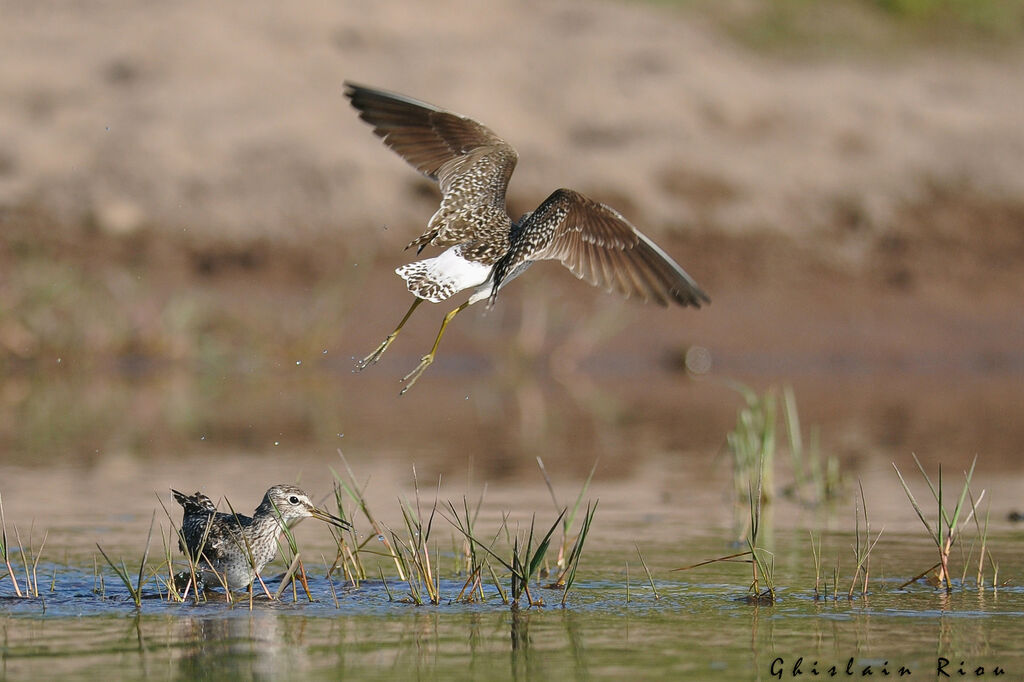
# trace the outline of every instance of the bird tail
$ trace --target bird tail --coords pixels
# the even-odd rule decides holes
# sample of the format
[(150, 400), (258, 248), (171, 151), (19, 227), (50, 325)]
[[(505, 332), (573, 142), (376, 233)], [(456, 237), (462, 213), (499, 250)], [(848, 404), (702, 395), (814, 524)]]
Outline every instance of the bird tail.
[(436, 257), (413, 262), (397, 268), (395, 272), (405, 280), (408, 290), (418, 297), (434, 303), (442, 302), (458, 292), (468, 288), (478, 286), (488, 279), (492, 266), (463, 258), (459, 247), (454, 247)]
[(186, 514), (194, 513), (215, 512), (216, 507), (210, 498), (198, 491), (193, 495), (187, 495), (171, 488), (174, 498), (183, 508)]
[(431, 267), (433, 258), (406, 264), (394, 270), (404, 280), (409, 291), (420, 298), (436, 303), (446, 300), (454, 294), (457, 290), (450, 281), (438, 276), (436, 269)]

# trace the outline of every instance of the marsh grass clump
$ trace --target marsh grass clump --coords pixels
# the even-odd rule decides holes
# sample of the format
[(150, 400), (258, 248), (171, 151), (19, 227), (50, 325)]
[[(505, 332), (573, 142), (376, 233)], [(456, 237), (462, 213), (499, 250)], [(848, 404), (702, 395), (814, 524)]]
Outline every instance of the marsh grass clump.
[[(286, 524), (283, 528), (283, 534), (286, 540), (283, 548), (279, 538), (276, 539), (279, 556), (285, 557), (288, 567), (273, 598), (278, 600), (286, 588), (290, 585), (292, 589), (293, 602), (298, 600), (296, 581), (301, 585), (307, 598), (310, 602), (314, 601), (309, 589), (308, 581), (296, 540), (291, 529)], [(250, 564), (255, 568), (255, 561)]]
[(788, 441), (788, 447), (794, 480), (792, 485), (783, 489), (783, 495), (808, 506), (817, 507), (833, 501), (839, 497), (842, 491), (842, 479), (840, 475), (838, 458), (834, 455), (823, 456), (820, 447), (820, 433), (817, 427), (811, 427), (809, 445), (805, 448), (794, 391), (790, 385), (783, 388), (784, 419)]
[[(562, 518), (562, 537), (555, 563), (559, 572), (559, 577), (555, 582), (556, 587), (562, 586), (562, 581), (567, 570), (568, 558), (567, 552), (572, 528), (578, 512), (598, 466), (598, 460), (595, 461), (579, 492), (571, 509)], [(536, 460), (543, 477), (556, 511), (569, 508), (559, 503), (553, 485), (542, 460), (538, 455)], [(574, 544), (579, 542), (579, 535), (573, 540)], [(590, 511), (590, 506), (588, 502), (588, 514)]]
[[(777, 391), (771, 388), (760, 394), (741, 383), (729, 381), (727, 385), (742, 395), (745, 402), (737, 412), (736, 426), (726, 435), (726, 445), (732, 463), (734, 508), (740, 529), (737, 535), (741, 538), (748, 530), (751, 481), (759, 476), (762, 502), (769, 505), (776, 497), (775, 475), (776, 455), (780, 449), (778, 434), (779, 409)], [(819, 430), (811, 428), (808, 446), (805, 443), (793, 388), (787, 385), (782, 391), (782, 417), (785, 427), (785, 449), (789, 453), (793, 481), (781, 489), (781, 495), (807, 507), (816, 508), (834, 501), (842, 494), (843, 484), (838, 458), (833, 455), (823, 455), (820, 446)]]
[[(860, 580), (860, 592), (862, 599), (868, 595), (870, 576), (870, 559), (872, 551), (884, 532), (884, 526), (872, 540), (870, 519), (862, 482), (858, 480), (860, 495), (855, 501), (854, 510), (854, 543), (852, 547), (855, 563), (854, 572), (846, 595), (848, 601), (852, 601)], [(821, 536), (809, 531), (811, 552), (815, 577), (813, 592), (815, 601), (829, 599), (828, 580), (822, 578)], [(832, 572), (832, 601), (839, 601), (840, 566), (840, 557), (838, 554)]]
[(816, 537), (813, 531), (809, 531), (811, 551), (815, 574), (814, 591), (814, 599), (817, 601), (823, 598), (821, 578), (821, 538), (820, 534)]
[(367, 544), (374, 539), (382, 543), (387, 551), (387, 556), (391, 558), (402, 581), (406, 580), (406, 572), (400, 559), (382, 524), (377, 519), (370, 509), (364, 494), (365, 485), (358, 485), (355, 475), (342, 451), (338, 449), (338, 454), (348, 474), (348, 481), (341, 477), (334, 469), (330, 469), (335, 480), (335, 498), (339, 517), (348, 521), (344, 507), (342, 491), (354, 501), (357, 507), (370, 524), (373, 531), (361, 543), (353, 528), (345, 532), (338, 532), (334, 534), (337, 545), (337, 555), (329, 573), (340, 567), (354, 588), (359, 582), (367, 579), (367, 574), (359, 553), (382, 554), (367, 548)]
[(563, 586), (563, 593), (560, 605), (565, 606), (569, 591), (574, 583), (576, 572), (585, 541), (589, 533), (597, 507), (598, 502), (596, 500), (593, 504), (588, 503), (581, 526), (581, 530), (575, 540), (562, 572), (555, 581), (554, 586)]
[(532, 516), (528, 534), (515, 532), (511, 557), (511, 565), (494, 556), (511, 571), (511, 588), (512, 602), (517, 604), (524, 593), (530, 606), (544, 604), (542, 599), (535, 600), (529, 590), (530, 581), (537, 575), (547, 552), (553, 532), (566, 513), (563, 511), (542, 539), (534, 546), (535, 528), (535, 516)]
[(774, 576), (774, 555), (760, 545), (762, 527), (762, 503), (763, 499), (761, 489), (763, 477), (764, 465), (762, 461), (758, 471), (757, 486), (748, 496), (750, 503), (750, 519), (746, 541), (751, 558), (752, 572), (752, 580), (749, 590), (749, 601), (759, 604), (774, 604), (776, 600), (776, 592)]
[[(980, 541), (980, 548), (976, 578), (976, 585), (979, 590), (983, 589), (985, 584), (984, 573), (985, 560), (987, 555), (993, 570), (992, 584), (994, 589), (999, 585), (998, 578), (998, 563), (991, 554), (988, 544), (988, 534), (991, 506), (990, 502), (986, 509), (984, 525), (981, 525), (977, 511), (977, 505), (972, 494), (968, 491), (969, 499), (971, 503), (976, 530)], [(964, 576), (960, 582), (964, 582), (969, 561), (964, 561)], [(972, 543), (972, 553), (974, 546)]]
[[(437, 561), (432, 561), (429, 543), (438, 506), (438, 498), (435, 494), (435, 500), (425, 521), (420, 502), (418, 480), (413, 466), (413, 473), (415, 497), (415, 508), (406, 500), (400, 500), (400, 508), (409, 539), (404, 539), (391, 529), (387, 529), (392, 539), (392, 546), (397, 549), (396, 557), (404, 570), (411, 600), (418, 605), (426, 603), (437, 605), (441, 603), (440, 572), (435, 565)], [(439, 555), (435, 545), (434, 556)], [(438, 490), (441, 485), (438, 479)]]
[(34, 526), (30, 526), (27, 548), (21, 537), (16, 525), (12, 523), (12, 527), (17, 544), (17, 552), (20, 556), (23, 570), (24, 590), (22, 589), (11, 561), (12, 550), (10, 546), (3, 506), (2, 495), (0, 495), (0, 559), (6, 572), (0, 579), (10, 578), (15, 595), (20, 598), (36, 598), (40, 597), (38, 578), (38, 564), (49, 533), (45, 531), (38, 551), (34, 550), (33, 535)]
[[(855, 501), (854, 515), (855, 519), (855, 543), (853, 549), (855, 564), (854, 574), (848, 591), (847, 598), (852, 601), (859, 577), (863, 577), (861, 596), (866, 597), (868, 590), (870, 571), (870, 557), (871, 553), (884, 531), (884, 526), (872, 541), (871, 536), (871, 529), (866, 500), (862, 483), (858, 478), (858, 483), (860, 494), (859, 503)], [(861, 530), (861, 513), (863, 517), (863, 537)]]
[(755, 605), (773, 605), (777, 599), (774, 569), (774, 554), (762, 546), (763, 519), (763, 501), (764, 459), (760, 459), (756, 479), (748, 482), (748, 518), (744, 540), (748, 550), (704, 561), (672, 570), (683, 571), (721, 562), (737, 562), (751, 564), (751, 581), (745, 601)]
[[(737, 512), (752, 503), (751, 494), (751, 482), (756, 475), (758, 482), (758, 507), (762, 500), (769, 501), (774, 497), (773, 476), (776, 447), (776, 402), (774, 393), (770, 390), (759, 396), (755, 391), (739, 384), (733, 384), (734, 388), (743, 395), (746, 404), (738, 410), (736, 427), (725, 436), (733, 467), (733, 480), (734, 500)], [(740, 533), (741, 538), (749, 529), (750, 515), (742, 514), (744, 526)]]
[(455, 517), (459, 519), (460, 523), (468, 531), (462, 542), (462, 554), (464, 558), (466, 579), (455, 601), (471, 603), (477, 600), (484, 601), (484, 597), (482, 581), (482, 571), (487, 565), (486, 558), (476, 551), (476, 544), (469, 539), (472, 535), (473, 529), (479, 510), (479, 504), (471, 514), (467, 499), (463, 497), (462, 517), (450, 502), (449, 507)]
[(128, 574), (127, 568), (122, 558), (117, 564), (112, 560), (97, 542), (97, 548), (105, 560), (126, 587), (136, 608), (141, 608), (142, 589), (148, 580), (145, 573), (146, 564), (149, 557), (150, 547), (155, 519), (155, 512), (154, 510), (150, 525), (145, 549), (139, 567), (137, 579), (134, 585)]
[[(595, 514), (599, 500), (592, 503), (588, 502), (584, 513), (580, 531), (571, 541), (573, 546), (569, 546), (573, 526), (600, 460), (595, 460), (571, 508), (562, 518), (562, 536), (555, 562), (557, 568), (555, 580), (547, 587), (564, 589), (561, 604), (565, 606), (569, 591), (573, 584), (578, 563)], [(537, 456), (537, 462), (552, 500), (556, 511), (567, 508), (560, 505), (552, 483), (541, 458)]]
[[(449, 502), (450, 517), (445, 518), (471, 542), (505, 568), (511, 575), (510, 589), (507, 596), (501, 588), (496, 575), (492, 575), (504, 602), (517, 606), (524, 595), (529, 606), (537, 606), (545, 604), (541, 598), (534, 598), (530, 591), (530, 583), (538, 573), (549, 547), (552, 536), (567, 512), (563, 509), (552, 525), (541, 539), (535, 543), (536, 531), (536, 515), (532, 517), (528, 531), (517, 529), (512, 535), (511, 555), (506, 559), (493, 549), (495, 542), (485, 543), (471, 533), (471, 529), (466, 526), (453, 505)], [(507, 528), (507, 516), (503, 526)]]
[[(440, 573), (431, 557), (430, 541), (438, 505), (437, 495), (428, 517), (424, 517), (420, 500), (419, 485), (414, 466), (413, 471), (415, 498), (415, 506), (404, 499), (399, 499), (399, 506), (408, 537), (403, 537), (378, 519), (370, 509), (364, 493), (364, 487), (357, 484), (355, 475), (341, 449), (337, 451), (349, 476), (347, 480), (331, 469), (336, 482), (335, 497), (340, 518), (346, 519), (342, 491), (350, 497), (371, 525), (373, 532), (360, 541), (354, 530), (340, 531), (334, 534), (337, 550), (334, 561), (328, 571), (328, 578), (339, 567), (354, 588), (368, 578), (361, 554), (387, 556), (394, 565), (400, 581), (406, 582), (408, 589), (407, 600), (417, 605), (441, 603)], [(387, 552), (370, 549), (367, 544), (375, 539), (383, 545)], [(378, 571), (390, 599), (394, 598), (384, 576), (382, 567), (378, 566)], [(438, 555), (436, 546), (433, 555)]]
[[(938, 507), (937, 519), (934, 526), (929, 522), (898, 467), (893, 463), (894, 468), (911, 504), (938, 550), (939, 562), (903, 585), (919, 580), (934, 570), (939, 570), (935, 580), (936, 585), (944, 584), (947, 592), (952, 591), (949, 568), (949, 557), (954, 544), (961, 534), (962, 529), (975, 515), (976, 505), (971, 495), (971, 508), (964, 519), (960, 517), (966, 510), (964, 502), (968, 499), (970, 484), (977, 460), (975, 456), (969, 471), (964, 473), (965, 479), (956, 503), (951, 511), (947, 511), (943, 498), (942, 469), (939, 464), (937, 485), (933, 483), (916, 455), (912, 456)], [(984, 489), (978, 499), (979, 503), (985, 495)]]
[[(503, 604), (543, 605), (543, 600), (530, 590), (543, 578), (551, 578), (545, 589), (561, 589), (561, 602), (564, 606), (575, 581), (584, 545), (589, 535), (597, 509), (597, 502), (582, 504), (596, 468), (596, 462), (571, 507), (560, 507), (553, 486), (540, 458), (538, 463), (558, 513), (555, 523), (542, 534), (534, 515), (528, 528), (511, 530), (509, 526), (509, 513), (504, 513), (494, 535), (483, 536), (478, 528), (478, 518), (486, 492), (486, 485), (474, 504), (464, 495), (460, 504), (450, 501), (440, 504), (440, 478), (433, 503), (428, 507), (422, 503), (417, 473), (413, 467), (414, 500), (398, 499), (404, 531), (393, 529), (381, 521), (370, 507), (365, 494), (365, 484), (361, 486), (343, 453), (338, 450), (347, 476), (342, 476), (331, 469), (336, 481), (335, 494), (339, 517), (345, 519), (344, 498), (348, 497), (371, 525), (373, 532), (362, 538), (352, 531), (335, 532), (336, 554), (328, 569), (328, 579), (339, 570), (353, 588), (368, 579), (366, 557), (375, 556), (386, 561), (378, 564), (376, 572), (390, 600), (404, 601), (417, 605), (438, 605), (442, 603), (484, 603), (489, 598), (484, 586), (490, 583)], [(435, 520), (439, 513), (457, 532), (451, 539), (453, 576), (462, 579), (461, 588), (447, 596), (442, 595), (442, 564), (447, 562), (435, 538)], [(398, 582), (406, 584), (405, 596), (395, 592), (384, 570), (386, 564), (393, 564)], [(546, 568), (555, 533), (561, 527), (562, 533), (553, 567)], [(375, 540), (383, 547), (377, 550), (370, 545)], [(509, 576), (506, 584), (501, 574)]]

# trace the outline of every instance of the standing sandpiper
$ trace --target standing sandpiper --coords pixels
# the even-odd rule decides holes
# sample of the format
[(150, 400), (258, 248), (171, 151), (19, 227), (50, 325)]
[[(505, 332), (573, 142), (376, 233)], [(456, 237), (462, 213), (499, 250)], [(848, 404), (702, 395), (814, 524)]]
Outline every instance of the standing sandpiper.
[(343, 529), (351, 528), (351, 524), (314, 506), (307, 494), (294, 485), (280, 484), (269, 488), (252, 517), (218, 512), (212, 500), (200, 491), (190, 496), (172, 489), (173, 497), (184, 509), (179, 547), (201, 570), (201, 578), (206, 584), (215, 585), (226, 583), (230, 590), (246, 588), (275, 556), (279, 536), (288, 528), (307, 517), (317, 518)]
[(697, 307), (711, 301), (693, 279), (666, 253), (615, 210), (569, 189), (557, 189), (534, 211), (513, 222), (507, 211), (504, 194), (518, 158), (515, 149), (482, 124), (463, 116), (408, 97), (346, 82), (346, 96), (379, 138), (423, 174), (439, 183), (442, 199), (425, 232), (407, 246), (421, 250), (428, 245), (448, 248), (438, 256), (401, 266), (396, 271), (416, 298), (395, 330), (373, 352), (357, 364), (358, 371), (378, 361), (414, 311), (424, 300), (438, 303), (463, 290), (475, 289), (467, 301), (446, 314), (431, 350), (405, 378), (404, 394), (432, 363), (446, 327), (456, 315), (470, 305), (486, 298), (492, 305), (499, 290), (538, 260), (556, 260), (592, 285), (666, 306), (670, 303)]

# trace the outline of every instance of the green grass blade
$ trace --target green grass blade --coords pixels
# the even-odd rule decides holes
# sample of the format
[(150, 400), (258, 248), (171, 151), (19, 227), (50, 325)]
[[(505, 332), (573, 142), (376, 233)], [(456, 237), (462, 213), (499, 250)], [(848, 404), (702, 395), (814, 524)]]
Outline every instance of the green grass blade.
[(597, 458), (594, 463), (583, 484), (571, 510), (564, 522), (564, 531), (567, 536), (571, 529), (583, 499), (588, 490), (601, 458)]
[[(533, 554), (532, 558), (529, 558), (529, 569), (526, 576), (526, 583), (535, 574), (546, 553), (548, 547), (550, 543), (550, 539), (556, 529), (561, 522), (566, 513), (564, 508), (547, 533), (537, 547), (536, 551)], [(533, 529), (531, 525), (531, 540)]]
[(137, 591), (141, 592), (144, 583), (143, 579), (145, 566), (149, 556), (150, 550), (150, 546), (153, 529), (155, 522), (155, 510), (154, 510), (151, 518), (151, 522), (148, 533), (146, 547), (140, 565), (137, 583)]
[(926, 519), (922, 510), (912, 493), (909, 487), (895, 463), (892, 464), (910, 501), (919, 518), (925, 526), (930, 536), (941, 550), (941, 543), (940, 536), (932, 528), (930, 524)]
[(646, 574), (656, 600), (660, 600), (660, 596), (657, 591), (652, 575), (643, 557), (638, 545), (634, 543), (637, 553)]
[(596, 502), (592, 505), (588, 504), (582, 524), (581, 531), (573, 547), (570, 557), (567, 564), (570, 568), (565, 584), (561, 601), (562, 606), (565, 605), (569, 591), (573, 585), (579, 561), (582, 554), (582, 549), (591, 526), (598, 502)]
[(965, 482), (953, 513), (953, 518), (949, 525), (951, 534), (955, 532), (962, 509), (969, 490), (970, 482), (973, 475), (978, 456), (975, 456), (969, 471), (965, 473)]

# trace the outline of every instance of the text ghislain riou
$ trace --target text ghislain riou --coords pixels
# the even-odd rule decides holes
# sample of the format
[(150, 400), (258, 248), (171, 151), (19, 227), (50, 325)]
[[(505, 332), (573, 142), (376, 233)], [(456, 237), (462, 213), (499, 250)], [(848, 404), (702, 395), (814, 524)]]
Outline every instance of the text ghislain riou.
[[(792, 664), (788, 664), (784, 658), (776, 657), (771, 663), (769, 670), (770, 676), (779, 679), (807, 676), (828, 678), (841, 676), (846, 677), (856, 676), (861, 677), (875, 676), (910, 677), (913, 671), (906, 665), (892, 666), (886, 660), (880, 665), (868, 664), (864, 665), (856, 664), (853, 657), (849, 658), (844, 665), (836, 664), (825, 666), (815, 660), (809, 663), (802, 657), (797, 658)], [(998, 665), (970, 665), (964, 661), (954, 662), (947, 658), (939, 656), (936, 660), (935, 674), (938, 678), (1002, 676), (1007, 674), (1005, 669)]]

